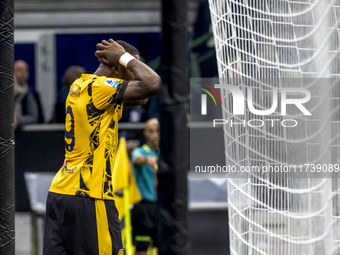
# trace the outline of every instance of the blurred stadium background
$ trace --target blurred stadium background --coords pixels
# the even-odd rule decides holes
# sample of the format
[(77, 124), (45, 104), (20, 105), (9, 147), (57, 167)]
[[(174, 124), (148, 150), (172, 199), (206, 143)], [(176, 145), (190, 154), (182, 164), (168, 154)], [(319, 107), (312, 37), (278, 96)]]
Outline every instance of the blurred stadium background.
[[(16, 255), (41, 254), (42, 226), (41, 213), (38, 209), (32, 212), (28, 195), (27, 179), (23, 178), (25, 172), (38, 172), (43, 173), (57, 171), (64, 159), (63, 124), (48, 123), (52, 119), (57, 94), (62, 86), (62, 77), (66, 69), (72, 65), (81, 65), (88, 71), (94, 71), (98, 64), (94, 55), (95, 44), (103, 39), (111, 38), (125, 40), (138, 48), (146, 62), (156, 70), (159, 66), (159, 57), (161, 53), (161, 0), (104, 0), (100, 1), (86, 0), (80, 2), (76, 0), (15, 0), (14, 60), (23, 59), (29, 64), (30, 72), (29, 86), (39, 92), (44, 114), (45, 123), (26, 126), (15, 133), (15, 163), (16, 241)], [(189, 225), (192, 241), (191, 254), (229, 254), (229, 246), (226, 179), (194, 178), (189, 179)], [(190, 77), (211, 77), (217, 75), (216, 55), (212, 40), (208, 1), (188, 0), (188, 7), (188, 59), (190, 59)], [(144, 119), (155, 115), (151, 107), (144, 109), (144, 116), (139, 123), (124, 122), (119, 125), (119, 131), (138, 142), (143, 142)], [(206, 135), (208, 126), (201, 121), (189, 123), (190, 128), (198, 134)], [(214, 162), (224, 160), (223, 144), (210, 159)], [(205, 142), (209, 143), (223, 136), (222, 129), (217, 132), (208, 132), (212, 137)], [(204, 156), (204, 151), (198, 151), (198, 157)], [(39, 178), (46, 178), (42, 174)]]

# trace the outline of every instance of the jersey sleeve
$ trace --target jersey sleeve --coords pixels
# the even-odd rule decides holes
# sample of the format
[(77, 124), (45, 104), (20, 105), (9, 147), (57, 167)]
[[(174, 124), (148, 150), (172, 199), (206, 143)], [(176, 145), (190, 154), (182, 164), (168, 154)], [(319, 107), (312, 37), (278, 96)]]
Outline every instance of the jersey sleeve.
[(125, 92), (128, 82), (120, 79), (111, 78), (103, 77), (98, 77), (96, 82), (93, 83), (91, 88), (92, 92), (93, 103), (97, 109), (104, 109), (111, 105), (115, 103), (118, 104), (122, 104), (123, 100), (123, 96)]

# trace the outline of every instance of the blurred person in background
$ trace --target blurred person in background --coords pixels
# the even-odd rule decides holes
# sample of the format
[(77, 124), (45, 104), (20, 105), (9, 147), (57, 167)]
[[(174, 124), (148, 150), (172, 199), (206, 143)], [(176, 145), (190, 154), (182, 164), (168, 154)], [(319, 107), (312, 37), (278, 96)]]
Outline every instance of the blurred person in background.
[(68, 67), (65, 72), (62, 78), (62, 87), (59, 91), (57, 96), (57, 100), (55, 106), (54, 116), (53, 116), (51, 121), (49, 122), (56, 123), (63, 123), (65, 122), (66, 114), (66, 100), (69, 93), (69, 90), (73, 82), (78, 78), (84, 73), (87, 71), (81, 66), (73, 65), (69, 67)]
[(28, 84), (29, 74), (29, 67), (27, 63), (23, 60), (17, 60), (14, 64), (14, 73), (15, 79), (14, 83), (15, 97), (15, 113), (14, 124), (17, 129), (23, 126), (28, 124), (43, 123), (44, 121), (40, 99), (38, 92), (30, 88)]
[(19, 80), (16, 74), (14, 74), (14, 128), (17, 130), (23, 126), (29, 124), (33, 124), (38, 123), (39, 116), (39, 112), (37, 103), (34, 97), (32, 92), (26, 83), (22, 83), (22, 86), (19, 82)]
[(157, 182), (156, 173), (157, 167), (160, 135), (159, 124), (157, 117), (147, 120), (144, 134), (146, 142), (143, 146), (136, 149), (132, 152), (132, 157), (133, 171), (142, 200), (134, 205), (131, 216), (132, 220), (132, 228), (133, 242), (136, 248), (136, 255), (146, 255), (149, 246), (158, 247), (156, 221), (157, 205)]

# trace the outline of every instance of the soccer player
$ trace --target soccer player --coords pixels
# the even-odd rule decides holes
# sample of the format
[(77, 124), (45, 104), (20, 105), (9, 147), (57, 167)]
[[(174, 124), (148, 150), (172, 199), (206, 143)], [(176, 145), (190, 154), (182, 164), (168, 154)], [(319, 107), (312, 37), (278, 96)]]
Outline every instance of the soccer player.
[(122, 41), (118, 43), (111, 39), (108, 41), (104, 40), (97, 45), (96, 55), (100, 61), (100, 65), (94, 74), (84, 74), (72, 84), (66, 103), (65, 146), (66, 152), (64, 164), (53, 179), (47, 199), (44, 241), (44, 255), (62, 254), (79, 255), (95, 254), (104, 255), (108, 254), (123, 255), (123, 250), (118, 215), (113, 198), (111, 175), (113, 169), (118, 139), (117, 125), (122, 113), (123, 105), (134, 105), (144, 103), (146, 99), (159, 93), (160, 77), (150, 68), (138, 60), (139, 56), (138, 50), (132, 46)]
[(157, 247), (158, 244), (157, 239), (156, 216), (157, 205), (156, 203), (157, 199), (156, 188), (156, 174), (158, 155), (158, 151), (160, 135), (159, 130), (159, 123), (157, 117), (147, 120), (144, 135), (147, 143), (140, 147), (135, 149), (132, 153), (133, 170), (139, 191), (142, 197), (142, 201), (134, 205), (131, 216), (132, 222), (133, 241), (136, 248), (136, 255), (146, 255), (152, 240), (153, 247)]

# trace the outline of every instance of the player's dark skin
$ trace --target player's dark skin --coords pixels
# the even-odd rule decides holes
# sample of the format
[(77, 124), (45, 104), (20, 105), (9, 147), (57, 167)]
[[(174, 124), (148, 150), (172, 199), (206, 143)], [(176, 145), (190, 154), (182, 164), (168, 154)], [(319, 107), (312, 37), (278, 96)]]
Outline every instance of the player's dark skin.
[(135, 58), (128, 63), (127, 68), (119, 64), (119, 59), (125, 52), (124, 48), (113, 40), (109, 39), (108, 41), (104, 40), (101, 43), (97, 44), (97, 50), (95, 54), (101, 63), (95, 73), (97, 75), (123, 79), (129, 81), (128, 85), (124, 94), (123, 99), (124, 105), (137, 105), (145, 103), (148, 98), (156, 95), (159, 93), (160, 85), (160, 77), (152, 69), (142, 62), (138, 60), (140, 56), (134, 56)]
[[(137, 59), (132, 60), (128, 63), (127, 68), (119, 64), (119, 59), (125, 52), (124, 48), (113, 40), (111, 38), (109, 41), (103, 40), (102, 43), (97, 44), (97, 50), (95, 54), (101, 63), (95, 74), (99, 76), (104, 75), (104, 76), (129, 80), (129, 82), (123, 97), (123, 101), (124, 105), (137, 105), (144, 104), (148, 98), (156, 95), (159, 93), (160, 83), (160, 77), (150, 68), (142, 62), (138, 60), (140, 56), (133, 56)], [(135, 252), (139, 255), (147, 255), (146, 250), (141, 252)]]

